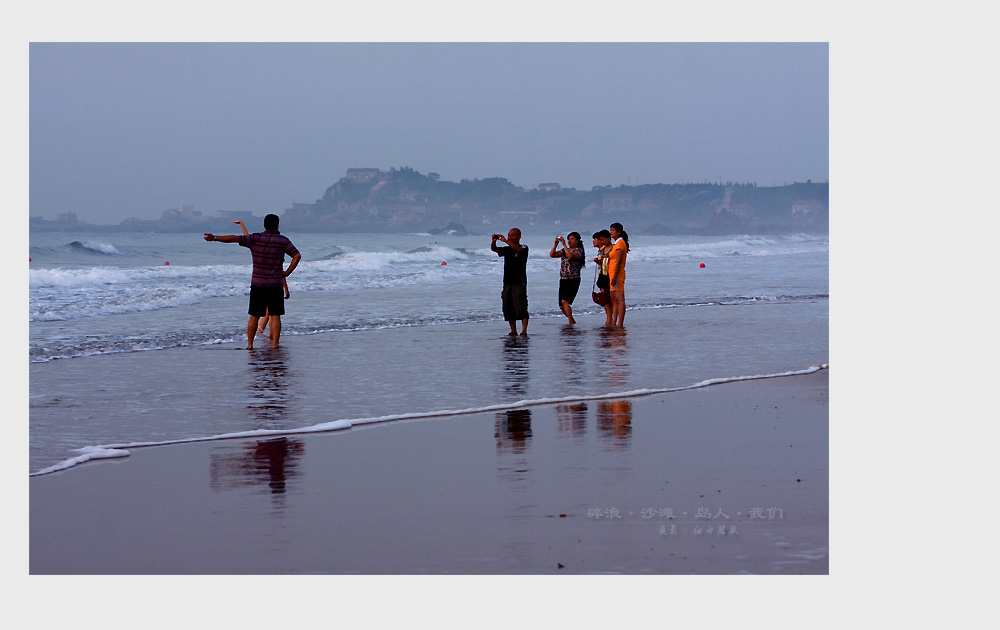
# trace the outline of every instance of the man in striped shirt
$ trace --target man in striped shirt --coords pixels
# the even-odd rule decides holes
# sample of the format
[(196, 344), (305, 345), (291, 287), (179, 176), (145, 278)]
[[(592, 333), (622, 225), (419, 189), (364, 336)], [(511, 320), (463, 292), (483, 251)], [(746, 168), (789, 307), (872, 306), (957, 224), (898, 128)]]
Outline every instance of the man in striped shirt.
[[(301, 255), (289, 239), (278, 232), (279, 218), (276, 214), (268, 214), (264, 219), (265, 231), (246, 235), (228, 235), (218, 236), (208, 233), (204, 234), (204, 240), (239, 244), (251, 250), (253, 263), (248, 314), (250, 316), (247, 324), (248, 350), (252, 350), (260, 316), (269, 315), (270, 337), (272, 348), (278, 348), (281, 328), (280, 316), (284, 314), (284, 296), (283, 279), (291, 274), (301, 259)], [(291, 261), (287, 269), (283, 269), (284, 254), (291, 256)]]

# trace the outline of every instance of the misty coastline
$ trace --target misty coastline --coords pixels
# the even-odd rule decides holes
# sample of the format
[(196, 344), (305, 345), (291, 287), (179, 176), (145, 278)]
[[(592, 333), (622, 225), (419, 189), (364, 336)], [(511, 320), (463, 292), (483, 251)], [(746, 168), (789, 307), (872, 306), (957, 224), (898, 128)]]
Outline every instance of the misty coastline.
[[(435, 173), (423, 174), (409, 167), (385, 169), (369, 168), (351, 169), (313, 203), (293, 203), (287, 209), (272, 211), (280, 216), (284, 231), (351, 232), (425, 232), (433, 234), (490, 234), (496, 226), (554, 228), (558, 231), (614, 221), (625, 223), (633, 233), (660, 235), (778, 234), (787, 233), (827, 233), (829, 224), (829, 184), (808, 182), (765, 187), (750, 183), (703, 183), (596, 186), (587, 191), (561, 187), (558, 182), (541, 183), (534, 188), (521, 188), (500, 177), (453, 182), (443, 180)], [(237, 211), (212, 211), (183, 205), (161, 211), (159, 219), (127, 218), (118, 224), (100, 225), (80, 221), (74, 211), (61, 214), (54, 220), (33, 216), (29, 223), (30, 230), (88, 232), (227, 232), (235, 219), (243, 220), (252, 231), (258, 229), (263, 217)]]

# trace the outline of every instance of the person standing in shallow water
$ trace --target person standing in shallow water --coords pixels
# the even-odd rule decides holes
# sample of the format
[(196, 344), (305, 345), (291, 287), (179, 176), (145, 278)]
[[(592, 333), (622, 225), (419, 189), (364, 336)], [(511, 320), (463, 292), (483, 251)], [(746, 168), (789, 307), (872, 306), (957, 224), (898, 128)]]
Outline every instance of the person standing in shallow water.
[[(257, 330), (257, 334), (260, 334), (264, 332), (267, 326), (269, 319), (269, 315), (266, 311), (265, 314), (260, 318)], [(286, 300), (290, 298), (290, 293), (288, 287), (286, 278), (282, 276), (282, 283), (284, 294), (284, 299)], [(239, 225), (244, 236), (249, 235), (249, 232), (242, 220), (235, 220), (234, 223)]]
[[(265, 231), (246, 235), (227, 235), (219, 236), (209, 233), (204, 233), (204, 240), (212, 242), (236, 243), (251, 250), (253, 265), (248, 313), (249, 317), (247, 327), (247, 349), (252, 350), (260, 318), (268, 314), (269, 320), (271, 347), (278, 348), (281, 328), (280, 316), (284, 314), (284, 294), (283, 281), (296, 268), (302, 256), (289, 239), (278, 232), (279, 218), (276, 214), (268, 214), (264, 219)], [(291, 261), (287, 269), (283, 269), (284, 254), (291, 256)]]
[[(581, 281), (581, 270), (585, 263), (585, 253), (579, 232), (570, 232), (565, 240), (560, 236), (556, 237), (554, 244), (550, 251), (550, 258), (562, 258), (560, 269), (560, 279), (558, 296), (559, 308), (568, 319), (568, 324), (572, 326), (576, 323), (572, 311), (572, 304), (578, 292)], [(561, 242), (562, 249), (556, 249)]]
[(610, 235), (614, 241), (609, 255), (610, 292), (612, 308), (612, 326), (620, 328), (624, 327), (625, 309), (625, 280), (626, 276), (625, 269), (627, 254), (629, 250), (628, 237), (621, 223), (613, 223), (610, 227)]
[(599, 267), (595, 283), (607, 299), (603, 307), (606, 314), (605, 326), (610, 326), (613, 324), (612, 313), (612, 305), (610, 299), (609, 260), (609, 254), (611, 247), (611, 238), (609, 230), (604, 230), (593, 233), (593, 246), (598, 249), (598, 254), (593, 260)]
[[(511, 336), (516, 334), (516, 323), (519, 319), (522, 325), (521, 336), (527, 336), (526, 331), (529, 317), (526, 290), (526, 268), (528, 252), (528, 247), (520, 244), (521, 232), (518, 228), (511, 228), (506, 237), (500, 234), (492, 234), (491, 250), (504, 259), (503, 287), (501, 295), (504, 319), (509, 323)], [(496, 246), (499, 239), (508, 245), (500, 247)]]

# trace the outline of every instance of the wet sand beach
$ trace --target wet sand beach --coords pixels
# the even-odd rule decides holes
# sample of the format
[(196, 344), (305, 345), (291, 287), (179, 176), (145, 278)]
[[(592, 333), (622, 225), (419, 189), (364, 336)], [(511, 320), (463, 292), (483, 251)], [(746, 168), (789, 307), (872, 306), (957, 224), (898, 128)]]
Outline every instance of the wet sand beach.
[(420, 574), (780, 574), (828, 574), (829, 472), (828, 369), (809, 374), (733, 382), (680, 391), (611, 400), (591, 400), (361, 426), (328, 433), (247, 438), (136, 448), (126, 458), (98, 461), (29, 480), (31, 574)]

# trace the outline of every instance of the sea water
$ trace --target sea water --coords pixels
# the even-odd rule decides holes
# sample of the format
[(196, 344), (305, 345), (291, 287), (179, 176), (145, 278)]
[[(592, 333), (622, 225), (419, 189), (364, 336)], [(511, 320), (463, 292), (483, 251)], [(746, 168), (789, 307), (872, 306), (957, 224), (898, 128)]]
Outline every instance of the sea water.
[[(574, 310), (578, 325), (569, 327), (557, 304), (559, 260), (548, 257), (555, 235), (525, 229), (530, 319), (527, 337), (510, 337), (500, 312), (502, 261), (489, 249), (490, 235), (286, 233), (302, 254), (302, 262), (288, 280), (291, 295), (282, 318), (281, 348), (272, 351), (264, 335), (257, 338), (254, 352), (246, 351), (246, 313), (251, 267), (249, 251), (237, 245), (203, 241), (201, 234), (40, 232), (30, 234), (29, 293), (29, 372), (30, 472), (58, 471), (91, 458), (125, 456), (130, 446), (246, 435), (328, 430), (415, 417), (681, 388), (719, 380), (794, 372), (828, 362), (829, 244), (827, 236), (631, 236), (627, 267), (625, 330), (605, 329), (603, 309), (590, 300), (595, 265), (588, 262)], [(596, 252), (585, 237), (588, 261)]]

